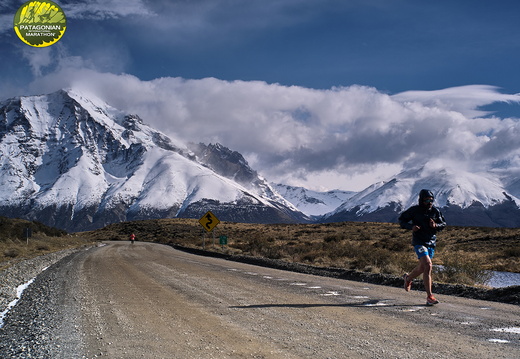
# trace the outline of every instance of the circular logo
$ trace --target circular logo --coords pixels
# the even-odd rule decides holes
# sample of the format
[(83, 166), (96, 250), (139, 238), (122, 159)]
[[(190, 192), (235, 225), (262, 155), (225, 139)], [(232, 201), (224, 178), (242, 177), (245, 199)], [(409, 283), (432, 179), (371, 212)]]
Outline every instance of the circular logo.
[(19, 8), (14, 17), (14, 29), (18, 37), (26, 44), (35, 47), (44, 47), (52, 45), (61, 39), (66, 29), (66, 18), (62, 9), (55, 3), (51, 1), (28, 1)]

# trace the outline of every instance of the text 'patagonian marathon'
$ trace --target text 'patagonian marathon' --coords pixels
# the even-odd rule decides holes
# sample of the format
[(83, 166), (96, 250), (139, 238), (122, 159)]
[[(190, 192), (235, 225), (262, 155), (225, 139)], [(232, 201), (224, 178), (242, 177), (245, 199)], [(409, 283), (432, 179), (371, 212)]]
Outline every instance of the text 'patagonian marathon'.
[(47, 31), (56, 30), (60, 31), (62, 30), (62, 26), (60, 25), (19, 25), (19, 28), (22, 30), (39, 31)]

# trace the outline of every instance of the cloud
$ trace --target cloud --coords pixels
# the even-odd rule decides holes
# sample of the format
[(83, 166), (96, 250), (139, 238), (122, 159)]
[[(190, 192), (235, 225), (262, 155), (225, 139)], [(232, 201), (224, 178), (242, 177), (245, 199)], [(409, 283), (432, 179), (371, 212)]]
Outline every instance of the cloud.
[(485, 116), (491, 113), (479, 109), (487, 105), (498, 102), (516, 104), (520, 103), (520, 94), (501, 94), (498, 87), (486, 85), (469, 85), (434, 91), (408, 91), (391, 97), (410, 106), (418, 106), (423, 107), (431, 113), (439, 111), (455, 115), (459, 114), (459, 121), (454, 122), (453, 128), (445, 128), (446, 136), (443, 146), (452, 159), (459, 160), (460, 165), (465, 161), (474, 171), (485, 168), (491, 164), (491, 167), (512, 166), (520, 167), (520, 147), (517, 139), (520, 134), (520, 120), (516, 118), (499, 118), (495, 116)]
[(51, 53), (54, 49), (49, 47), (45, 48), (35, 48), (27, 46), (23, 46), (21, 51), (23, 58), (27, 59), (29, 63), (33, 76), (37, 77), (42, 75), (42, 69), (50, 65), (52, 61)]
[(152, 16), (153, 14), (143, 1), (139, 0), (128, 1), (126, 0), (96, 0), (94, 1), (71, 1), (66, 4), (62, 4), (60, 5), (68, 18), (75, 19), (102, 20), (116, 19), (131, 16)]
[(63, 87), (73, 87), (94, 93), (115, 107), (140, 116), (149, 124), (176, 138), (196, 142), (218, 142), (244, 154), (254, 167), (271, 180), (292, 178), (293, 182), (304, 183), (309, 180), (323, 178), (322, 173), (333, 173), (342, 181), (365, 178), (369, 175), (379, 178), (405, 164), (422, 164), (434, 159), (477, 163), (484, 158), (492, 161), (498, 156), (517, 151), (517, 135), (520, 131), (520, 123), (515, 119), (475, 118), (464, 115), (475, 111), (476, 107), (499, 101), (517, 101), (516, 95), (499, 94), (496, 88), (488, 86), (469, 86), (430, 92), (421, 92), (411, 97), (412, 92), (392, 96), (380, 92), (373, 88), (360, 86), (341, 87), (323, 90), (253, 81), (225, 81), (213, 78), (195, 80), (167, 77), (144, 82), (133, 75), (118, 75), (85, 69), (64, 68), (59, 71), (36, 80), (32, 86), (34, 92), (47, 93)]
[(9, 31), (13, 31), (13, 20), (17, 10), (23, 3), (18, 1), (12, 0), (5, 0), (0, 3), (0, 34)]
[(494, 86), (486, 85), (468, 85), (466, 86), (455, 87), (433, 91), (407, 91), (391, 96), (396, 100), (402, 102), (418, 102), (428, 107), (438, 108), (449, 111), (457, 111), (471, 118), (475, 117), (484, 116), (490, 113), (478, 109), (481, 107), (496, 102), (520, 102), (520, 94), (502, 94), (498, 92), (499, 88)]
[(520, 136), (520, 121), (517, 119), (507, 119), (502, 121), (498, 124), (487, 138), (488, 140), (477, 150), (475, 155), (481, 158), (495, 160), (505, 160), (520, 156), (520, 146), (518, 140)]
[(204, 28), (227, 31), (231, 29), (254, 29), (286, 26), (304, 21), (314, 16), (317, 11), (332, 8), (338, 8), (338, 4), (326, 0), (318, 4), (304, 0), (250, 0), (246, 2), (239, 0), (202, 0), (190, 1), (161, 0), (149, 2), (149, 6), (159, 17), (156, 24), (164, 28), (184, 28), (188, 27), (190, 31), (199, 31)]

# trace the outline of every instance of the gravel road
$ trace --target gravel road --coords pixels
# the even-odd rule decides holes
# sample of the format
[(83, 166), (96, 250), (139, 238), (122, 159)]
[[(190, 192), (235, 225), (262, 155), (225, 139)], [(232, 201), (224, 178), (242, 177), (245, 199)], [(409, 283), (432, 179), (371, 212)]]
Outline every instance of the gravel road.
[(285, 271), (185, 253), (166, 246), (149, 243), (109, 242), (106, 246), (84, 250), (68, 255), (41, 273), (25, 292), (20, 301), (8, 314), (0, 331), (0, 358), (125, 358), (318, 358), (412, 358), (423, 357), (446, 358), (520, 358), (520, 306), (444, 295), (439, 295), (440, 304), (433, 307), (424, 306), (424, 293), (417, 291), (406, 293), (403, 289)]

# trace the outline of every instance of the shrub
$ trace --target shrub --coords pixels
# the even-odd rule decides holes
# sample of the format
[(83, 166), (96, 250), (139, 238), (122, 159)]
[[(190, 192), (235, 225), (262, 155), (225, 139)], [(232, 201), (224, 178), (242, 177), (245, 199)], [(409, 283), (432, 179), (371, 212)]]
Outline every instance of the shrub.
[(435, 279), (442, 282), (448, 283), (472, 285), (479, 284), (485, 284), (491, 278), (492, 274), (483, 268), (477, 259), (463, 252), (450, 252), (452, 253), (442, 255), (442, 266), (436, 267), (434, 269)]
[(508, 248), (504, 249), (504, 256), (505, 258), (514, 257), (520, 257), (520, 248), (518, 247), (510, 247), (512, 248)]
[(328, 243), (329, 242), (338, 242), (344, 239), (344, 235), (342, 234), (335, 234), (331, 235), (328, 235), (324, 237), (324, 242)]
[(48, 245), (44, 244), (38, 244), (36, 247), (37, 250), (40, 251), (48, 251), (50, 249)]
[(4, 256), (7, 257), (11, 258), (15, 258), (20, 255), (20, 251), (16, 248), (10, 248), (4, 251)]

